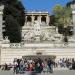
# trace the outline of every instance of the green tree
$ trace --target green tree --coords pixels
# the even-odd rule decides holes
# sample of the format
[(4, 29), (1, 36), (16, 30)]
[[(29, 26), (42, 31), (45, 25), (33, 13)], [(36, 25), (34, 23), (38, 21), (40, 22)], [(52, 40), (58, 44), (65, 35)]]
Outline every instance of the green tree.
[(71, 16), (71, 14), (72, 12), (70, 7), (65, 7), (67, 6), (63, 7), (59, 5), (57, 5), (53, 8), (54, 18), (55, 19), (54, 24), (56, 27), (57, 25), (59, 29), (59, 33), (62, 33), (66, 39), (68, 35), (69, 37), (70, 33), (71, 28), (69, 28), (72, 22), (70, 21), (72, 21)]
[(6, 37), (4, 36), (8, 36), (10, 41), (11, 42), (15, 43), (16, 42), (21, 42), (21, 29), (25, 22), (25, 10), (20, 0), (1, 0), (1, 2), (0, 3), (4, 5), (4, 9), (3, 13), (4, 11), (3, 18), (4, 22), (5, 20), (4, 26), (5, 24), (5, 32), (3, 32), (3, 36)]
[(63, 27), (67, 27), (67, 26), (71, 25), (71, 11), (70, 7), (63, 7), (59, 5), (57, 5), (53, 8), (53, 12), (55, 16), (56, 22), (54, 23), (58, 26), (59, 25), (63, 25)]
[[(6, 20), (5, 25), (6, 23), (6, 32), (7, 34), (5, 35), (10, 36), (7, 38), (9, 38), (11, 43), (16, 42), (17, 43), (21, 41), (21, 29), (19, 28), (21, 28), (18, 23), (16, 19), (14, 19), (14, 17), (10, 15), (9, 14), (6, 18), (5, 22)], [(15, 25), (16, 25), (16, 26), (15, 27)], [(11, 36), (11, 34), (12, 34), (12, 35)], [(15, 35), (16, 35), (16, 36), (15, 37)]]

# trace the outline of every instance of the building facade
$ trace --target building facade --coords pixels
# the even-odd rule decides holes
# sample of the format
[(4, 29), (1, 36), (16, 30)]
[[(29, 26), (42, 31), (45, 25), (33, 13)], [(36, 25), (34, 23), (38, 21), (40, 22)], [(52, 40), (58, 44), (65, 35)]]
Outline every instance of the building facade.
[(57, 61), (58, 60), (61, 58), (75, 58), (75, 42), (74, 38), (75, 38), (74, 36), (70, 37), (67, 38), (69, 38), (69, 42), (67, 44), (63, 42), (63, 37), (64, 39), (63, 35), (58, 33), (58, 28), (54, 26), (51, 26), (49, 25), (50, 21), (50, 17), (47, 11), (37, 11), (27, 12), (26, 16), (26, 20), (25, 24), (22, 29), (22, 42), (20, 43), (10, 43), (8, 39), (8, 38), (7, 36), (4, 40), (2, 34), (2, 21), (3, 23), (2, 17), (4, 6), (0, 6), (0, 64), (6, 64), (4, 63), (10, 64), (8, 63), (13, 63), (15, 57), (16, 58), (22, 58), (24, 56), (35, 56), (33, 55), (37, 56), (39, 55), (44, 56), (42, 55), (47, 56), (47, 55), (50, 56), (55, 56)]

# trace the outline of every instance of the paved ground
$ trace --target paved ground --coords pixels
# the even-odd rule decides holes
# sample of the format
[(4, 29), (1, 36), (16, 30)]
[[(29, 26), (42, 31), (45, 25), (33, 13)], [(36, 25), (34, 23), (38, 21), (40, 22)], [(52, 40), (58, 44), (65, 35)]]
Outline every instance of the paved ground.
[[(75, 71), (73, 70), (54, 70), (54, 73), (43, 73), (39, 74), (27, 72), (23, 74), (20, 75), (75, 75)], [(12, 71), (1, 71), (0, 69), (0, 75), (17, 75), (12, 73), (14, 72)], [(21, 74), (16, 74), (19, 75)]]

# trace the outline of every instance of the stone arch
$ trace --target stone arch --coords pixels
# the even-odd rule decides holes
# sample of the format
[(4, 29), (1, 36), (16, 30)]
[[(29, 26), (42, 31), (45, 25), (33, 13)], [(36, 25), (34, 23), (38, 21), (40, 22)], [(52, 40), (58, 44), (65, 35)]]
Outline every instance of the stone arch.
[(41, 17), (41, 22), (45, 22), (46, 24), (46, 17), (44, 16)]
[(32, 20), (31, 16), (28, 16), (27, 18), (27, 22), (31, 22)]

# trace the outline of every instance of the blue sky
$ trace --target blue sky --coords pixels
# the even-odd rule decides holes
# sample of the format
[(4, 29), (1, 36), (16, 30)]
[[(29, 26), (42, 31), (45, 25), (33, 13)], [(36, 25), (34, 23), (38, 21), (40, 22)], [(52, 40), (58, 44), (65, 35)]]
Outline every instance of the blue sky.
[(45, 10), (49, 12), (50, 14), (52, 12), (52, 8), (57, 4), (59, 4), (63, 6), (68, 2), (71, 0), (22, 0), (22, 2), (27, 11), (36, 10)]

